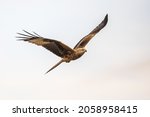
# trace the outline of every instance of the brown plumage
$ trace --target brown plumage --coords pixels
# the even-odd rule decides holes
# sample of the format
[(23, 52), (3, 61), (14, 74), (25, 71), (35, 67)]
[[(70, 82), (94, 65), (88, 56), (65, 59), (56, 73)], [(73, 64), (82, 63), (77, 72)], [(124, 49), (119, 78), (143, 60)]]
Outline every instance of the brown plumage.
[(20, 39), (19, 40), (27, 41), (31, 43), (35, 44), (39, 46), (41, 46), (47, 49), (56, 55), (62, 58), (60, 61), (49, 70), (45, 73), (47, 73), (59, 65), (63, 62), (70, 62), (71, 60), (75, 60), (81, 57), (86, 51), (86, 49), (84, 48), (91, 39), (107, 24), (108, 20), (108, 15), (106, 15), (103, 21), (93, 30), (87, 35), (80, 40), (75, 46), (73, 49), (68, 46), (65, 44), (59, 41), (52, 39), (48, 39), (41, 36), (34, 32), (32, 33), (26, 32), (28, 31), (23, 30), (25, 33), (26, 34), (18, 33), (20, 36), (16, 38), (22, 38)]

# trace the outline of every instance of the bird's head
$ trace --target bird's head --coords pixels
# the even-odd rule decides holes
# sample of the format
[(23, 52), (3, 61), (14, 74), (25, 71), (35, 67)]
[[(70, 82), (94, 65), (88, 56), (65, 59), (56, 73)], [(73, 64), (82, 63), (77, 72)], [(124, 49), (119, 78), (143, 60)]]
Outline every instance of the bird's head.
[(80, 52), (83, 53), (87, 52), (88, 51), (84, 48), (80, 48)]
[(77, 51), (77, 53), (83, 54), (88, 51), (84, 48), (79, 48), (75, 51)]

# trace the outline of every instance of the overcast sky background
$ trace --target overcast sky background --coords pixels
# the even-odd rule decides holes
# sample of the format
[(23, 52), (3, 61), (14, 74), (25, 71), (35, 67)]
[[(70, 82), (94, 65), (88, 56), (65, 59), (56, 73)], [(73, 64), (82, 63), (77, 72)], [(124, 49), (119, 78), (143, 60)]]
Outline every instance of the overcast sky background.
[[(150, 12), (150, 0), (0, 0), (0, 69), (0, 99), (150, 99)], [(94, 37), (86, 47), (88, 52), (78, 60), (68, 63), (64, 63), (46, 75), (43, 74), (61, 59), (60, 58), (41, 47), (24, 42), (16, 41), (17, 32), (22, 32), (23, 29), (30, 32), (33, 31), (45, 37), (59, 40), (72, 47), (84, 36), (87, 34), (101, 22), (108, 12), (109, 17), (108, 24), (103, 30)]]

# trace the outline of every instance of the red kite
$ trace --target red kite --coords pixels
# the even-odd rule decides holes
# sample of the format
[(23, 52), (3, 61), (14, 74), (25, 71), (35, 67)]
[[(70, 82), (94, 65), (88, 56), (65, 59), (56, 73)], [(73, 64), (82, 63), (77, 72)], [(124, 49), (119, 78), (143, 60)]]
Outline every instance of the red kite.
[(26, 32), (28, 31), (22, 30), (26, 33), (24, 34), (20, 33), (16, 33), (20, 35), (21, 36), (16, 38), (22, 38), (19, 40), (27, 41), (31, 43), (35, 44), (39, 46), (42, 46), (61, 58), (61, 60), (59, 62), (46, 72), (47, 73), (49, 72), (59, 65), (63, 62), (67, 62), (68, 63), (73, 60), (75, 60), (81, 57), (86, 51), (85, 47), (90, 40), (103, 28), (104, 28), (108, 21), (108, 14), (107, 14), (102, 22), (93, 30), (87, 35), (80, 40), (75, 46), (73, 49), (68, 46), (65, 44), (59, 41), (52, 39), (48, 39), (41, 36), (34, 32), (32, 33)]

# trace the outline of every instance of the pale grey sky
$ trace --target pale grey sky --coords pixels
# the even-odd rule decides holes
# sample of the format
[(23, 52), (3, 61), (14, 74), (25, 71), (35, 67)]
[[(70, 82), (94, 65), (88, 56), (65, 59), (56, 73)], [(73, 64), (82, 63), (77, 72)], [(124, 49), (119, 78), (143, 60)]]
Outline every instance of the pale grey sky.
[[(0, 48), (1, 46), (0, 53), (1, 54), (0, 61), (0, 99), (150, 99), (150, 41), (150, 0), (71, 0), (0, 0), (0, 41), (1, 39)], [(22, 32), (23, 29), (29, 31), (34, 31), (43, 36), (44, 37), (56, 39), (65, 43), (72, 47), (84, 36), (87, 34), (101, 22), (108, 12), (109, 18), (108, 23), (106, 27), (92, 39), (86, 47), (88, 52), (78, 60), (63, 64), (46, 75), (43, 74), (56, 63), (61, 59), (45, 49), (32, 44), (16, 41), (17, 32)]]

